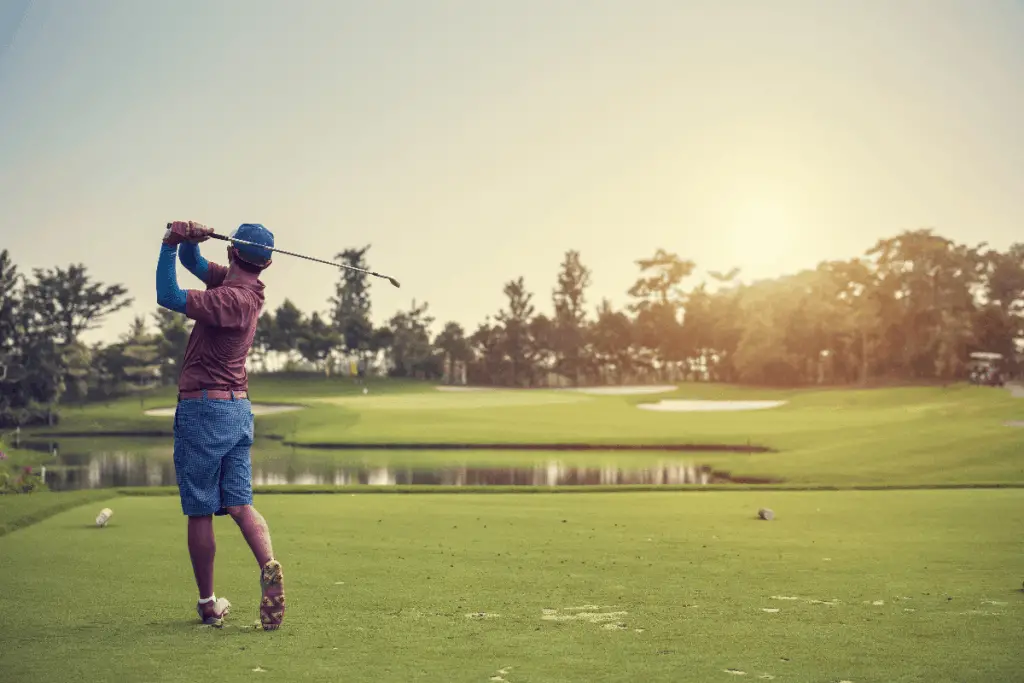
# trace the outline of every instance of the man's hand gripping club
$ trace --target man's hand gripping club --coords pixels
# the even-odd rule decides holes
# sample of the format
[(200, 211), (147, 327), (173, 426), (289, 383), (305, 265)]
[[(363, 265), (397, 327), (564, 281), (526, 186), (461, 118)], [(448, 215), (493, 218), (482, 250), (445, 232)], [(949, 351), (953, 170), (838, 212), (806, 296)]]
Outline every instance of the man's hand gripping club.
[(163, 243), (168, 245), (175, 246), (183, 242), (199, 243), (207, 240), (214, 232), (214, 230), (194, 221), (175, 221), (167, 224), (167, 228), (164, 234)]

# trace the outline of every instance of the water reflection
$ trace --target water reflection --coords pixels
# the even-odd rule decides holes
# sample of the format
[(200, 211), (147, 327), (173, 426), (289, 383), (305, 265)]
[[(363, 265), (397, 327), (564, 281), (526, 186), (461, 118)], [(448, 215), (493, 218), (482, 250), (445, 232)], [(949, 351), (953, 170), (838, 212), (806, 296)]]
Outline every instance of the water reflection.
[[(771, 480), (736, 479), (709, 466), (673, 460), (641, 465), (608, 465), (594, 466), (567, 464), (558, 460), (504, 466), (461, 462), (412, 464), (402, 463), (337, 461), (276, 452), (254, 458), (253, 477), (255, 485), (360, 485), (383, 486), (408, 485), (483, 486), (521, 485), (526, 486), (587, 485), (701, 485), (729, 482), (767, 483)], [(52, 490), (69, 490), (132, 486), (167, 486), (176, 484), (173, 463), (167, 448), (120, 450), (99, 450), (84, 452), (59, 452), (45, 466), (45, 480)]]

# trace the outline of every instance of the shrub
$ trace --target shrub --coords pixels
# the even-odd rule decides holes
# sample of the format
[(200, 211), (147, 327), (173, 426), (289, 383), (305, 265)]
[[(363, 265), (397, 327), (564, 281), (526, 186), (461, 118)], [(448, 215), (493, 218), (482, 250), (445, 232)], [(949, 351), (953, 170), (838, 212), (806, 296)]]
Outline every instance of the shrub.
[(56, 409), (51, 412), (47, 405), (31, 404), (28, 406), (15, 408), (11, 407), (0, 409), (0, 428), (12, 428), (17, 426), (48, 425), (52, 419), (52, 425), (58, 424), (60, 419), (59, 413)]
[(47, 490), (47, 486), (40, 475), (32, 471), (31, 467), (25, 467), (18, 474), (13, 474), (7, 471), (0, 471), (0, 495), (33, 493)]

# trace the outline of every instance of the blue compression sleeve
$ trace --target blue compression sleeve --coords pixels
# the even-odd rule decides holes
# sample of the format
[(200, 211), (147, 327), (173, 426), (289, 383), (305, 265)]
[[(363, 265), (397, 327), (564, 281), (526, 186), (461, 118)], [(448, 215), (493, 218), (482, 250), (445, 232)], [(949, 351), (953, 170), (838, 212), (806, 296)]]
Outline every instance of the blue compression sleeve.
[(171, 245), (162, 244), (157, 266), (156, 277), (157, 302), (160, 306), (179, 313), (185, 313), (187, 297), (186, 292), (181, 289), (177, 281), (176, 268), (176, 248)]
[(178, 249), (178, 254), (182, 264), (186, 269), (206, 284), (206, 278), (209, 268), (209, 262), (200, 254), (198, 243), (190, 242), (182, 242)]

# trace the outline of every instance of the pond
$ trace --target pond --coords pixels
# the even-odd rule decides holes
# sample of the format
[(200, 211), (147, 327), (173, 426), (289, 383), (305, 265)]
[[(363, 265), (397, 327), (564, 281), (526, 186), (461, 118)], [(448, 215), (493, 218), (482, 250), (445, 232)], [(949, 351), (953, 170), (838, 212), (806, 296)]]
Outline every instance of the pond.
[[(537, 453), (505, 453), (499, 456), (477, 453), (380, 451), (333, 453), (298, 451), (272, 442), (259, 444), (253, 448), (253, 484), (258, 485), (364, 485), (385, 486), (410, 485), (477, 486), (636, 485), (703, 485), (721, 483), (770, 483), (770, 479), (735, 478), (709, 464), (678, 458), (676, 453), (661, 456), (615, 456), (595, 454)], [(36, 469), (43, 470), (47, 486), (56, 491), (118, 487), (172, 486), (176, 484), (171, 445), (167, 440), (128, 441), (102, 440), (36, 443), (25, 446), (49, 454)]]

